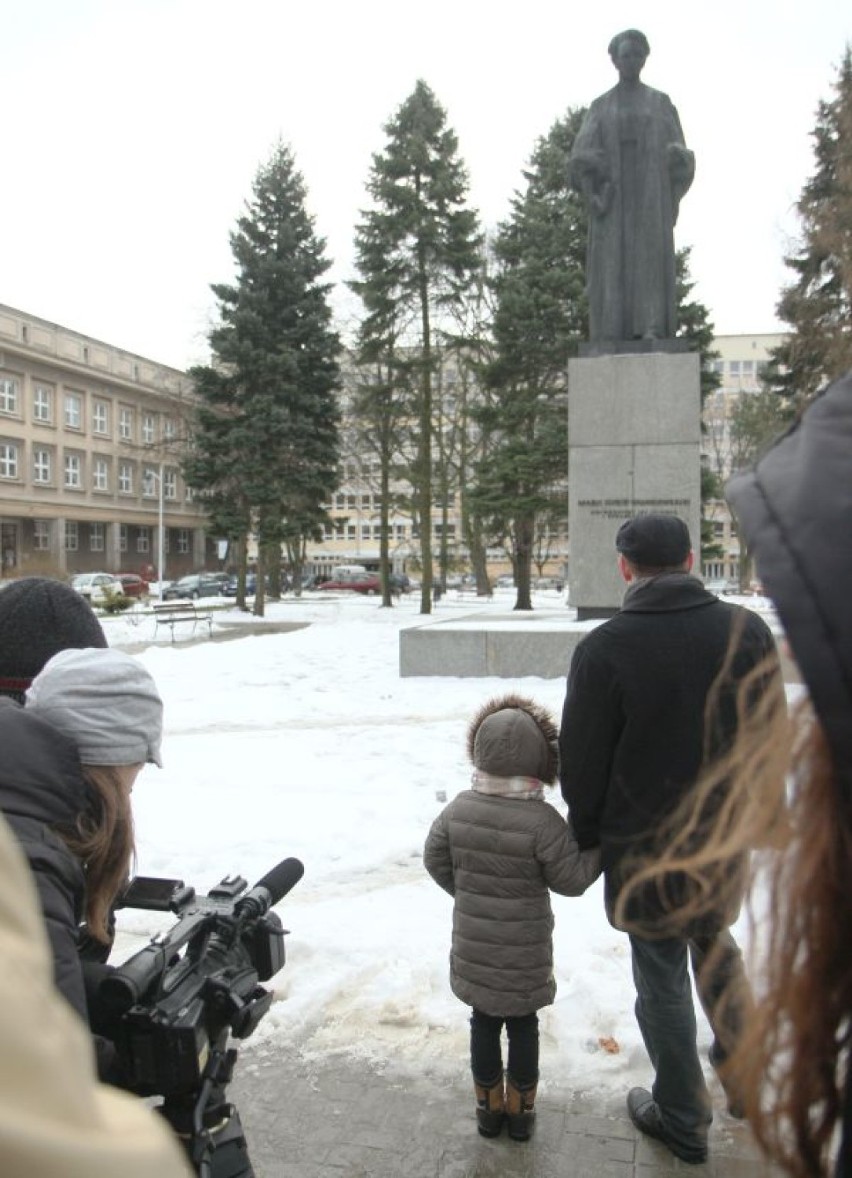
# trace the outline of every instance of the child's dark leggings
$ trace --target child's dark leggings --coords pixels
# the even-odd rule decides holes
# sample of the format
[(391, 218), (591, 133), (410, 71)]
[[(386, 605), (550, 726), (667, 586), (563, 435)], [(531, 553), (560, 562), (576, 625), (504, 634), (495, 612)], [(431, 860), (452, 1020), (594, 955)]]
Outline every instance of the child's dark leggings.
[(488, 1015), (474, 1008), (470, 1019), (471, 1035), (471, 1066), (474, 1079), (484, 1087), (491, 1087), (498, 1082), (503, 1070), (501, 1047), (501, 1031), (505, 1022), (508, 1040), (508, 1054), (507, 1075), (518, 1089), (527, 1090), (535, 1086), (538, 1080), (539, 1043), (538, 1017), (535, 1012), (521, 1016), (500, 1017)]

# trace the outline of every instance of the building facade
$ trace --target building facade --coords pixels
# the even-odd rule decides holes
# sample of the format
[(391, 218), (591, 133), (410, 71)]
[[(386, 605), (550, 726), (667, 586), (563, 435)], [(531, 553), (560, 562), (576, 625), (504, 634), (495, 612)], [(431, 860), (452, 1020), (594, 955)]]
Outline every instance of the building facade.
[[(721, 381), (720, 387), (706, 398), (703, 410), (704, 433), (703, 456), (713, 472), (723, 483), (730, 477), (736, 464), (736, 455), (730, 428), (733, 413), (741, 398), (758, 393), (762, 390), (761, 375), (772, 351), (783, 342), (785, 336), (780, 333), (740, 334), (715, 337), (712, 349), (719, 354), (713, 366)], [(712, 521), (715, 539), (724, 552), (722, 556), (703, 562), (703, 575), (708, 579), (735, 580), (739, 578), (741, 554), (738, 534), (726, 500), (712, 500), (705, 505), (706, 517)]]
[(4, 578), (35, 574), (63, 576), (85, 571), (144, 572), (151, 578), (157, 573), (161, 553), (167, 580), (211, 565), (213, 545), (206, 535), (205, 518), (180, 476), (179, 457), (186, 435), (186, 412), (193, 398), (190, 380), (184, 373), (0, 304), (0, 574)]

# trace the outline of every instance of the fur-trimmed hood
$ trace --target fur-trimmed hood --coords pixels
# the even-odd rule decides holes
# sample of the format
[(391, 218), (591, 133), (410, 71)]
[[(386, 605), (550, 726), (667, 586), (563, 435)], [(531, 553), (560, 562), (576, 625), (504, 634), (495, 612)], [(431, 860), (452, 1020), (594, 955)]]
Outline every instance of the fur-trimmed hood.
[(490, 699), (479, 710), (470, 723), (467, 736), (468, 756), (476, 768), (491, 775), (503, 777), (523, 776), (535, 778), (552, 785), (558, 772), (558, 727), (549, 712), (530, 698), (511, 693)]

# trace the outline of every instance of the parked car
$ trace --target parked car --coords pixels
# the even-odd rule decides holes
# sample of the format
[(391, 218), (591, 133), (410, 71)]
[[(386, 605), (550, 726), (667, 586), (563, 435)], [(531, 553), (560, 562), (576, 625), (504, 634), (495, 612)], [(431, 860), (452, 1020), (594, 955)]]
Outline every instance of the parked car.
[[(237, 593), (238, 581), (237, 574), (232, 574), (224, 583), (221, 590), (222, 596), (228, 596), (235, 597)], [(246, 584), (245, 591), (247, 596), (255, 596), (257, 587), (257, 575), (253, 572), (246, 573)], [(282, 578), (281, 590), (286, 592), (287, 584), (286, 579)], [(269, 589), (269, 578), (268, 575), (263, 579), (267, 590)]]
[(149, 591), (147, 582), (139, 575), (131, 573), (118, 573), (117, 578), (121, 583), (123, 592), (125, 596), (136, 598), (141, 598), (147, 596)]
[(162, 591), (162, 600), (190, 599), (194, 600), (201, 597), (220, 596), (222, 592), (223, 580), (227, 580), (227, 575), (219, 573), (199, 573), (185, 576), (170, 584)]
[(320, 591), (350, 591), (368, 595), (374, 595), (381, 592), (381, 583), (379, 577), (375, 574), (367, 572), (362, 566), (352, 565), (343, 565), (333, 568), (331, 578), (316, 586)]
[(123, 594), (124, 590), (121, 581), (114, 575), (102, 572), (79, 573), (71, 578), (71, 587), (93, 605), (102, 604), (108, 597)]

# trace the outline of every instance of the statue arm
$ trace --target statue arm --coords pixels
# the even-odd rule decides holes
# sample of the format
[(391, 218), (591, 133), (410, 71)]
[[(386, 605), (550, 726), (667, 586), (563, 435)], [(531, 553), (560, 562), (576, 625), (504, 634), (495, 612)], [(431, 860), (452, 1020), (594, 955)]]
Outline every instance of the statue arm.
[(614, 191), (610, 166), (605, 151), (601, 145), (602, 139), (600, 120), (593, 104), (586, 116), (578, 134), (571, 157), (570, 170), (572, 184), (582, 195), (592, 215), (599, 217), (605, 215), (612, 203)]

